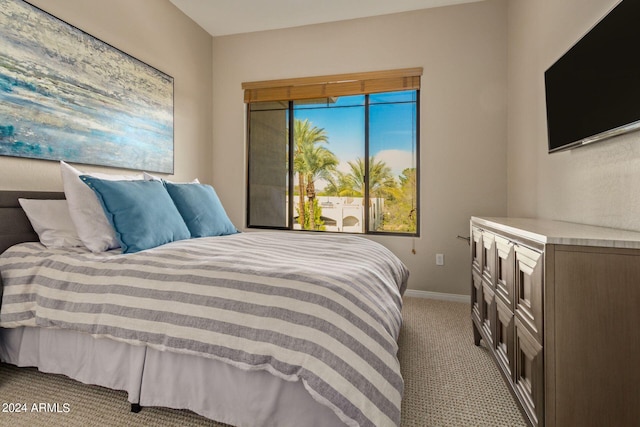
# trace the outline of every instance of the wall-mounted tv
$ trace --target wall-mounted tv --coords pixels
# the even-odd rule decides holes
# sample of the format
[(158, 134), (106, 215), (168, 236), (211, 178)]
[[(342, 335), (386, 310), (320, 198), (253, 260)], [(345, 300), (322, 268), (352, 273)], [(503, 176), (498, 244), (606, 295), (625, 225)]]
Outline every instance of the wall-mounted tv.
[(548, 140), (549, 152), (560, 151), (635, 130), (640, 128), (640, 0), (623, 0), (545, 72), (545, 82)]

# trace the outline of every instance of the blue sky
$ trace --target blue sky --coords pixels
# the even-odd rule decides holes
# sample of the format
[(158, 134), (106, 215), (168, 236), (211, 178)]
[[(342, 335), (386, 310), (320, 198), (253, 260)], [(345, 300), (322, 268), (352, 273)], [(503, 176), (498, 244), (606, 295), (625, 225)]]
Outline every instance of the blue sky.
[[(398, 92), (370, 96), (370, 154), (385, 161), (392, 169), (394, 175), (400, 174), (404, 168), (415, 166), (413, 153), (415, 144), (415, 103), (395, 103), (391, 104), (387, 102), (409, 101), (413, 99), (414, 92)], [(339, 170), (348, 171), (346, 162), (364, 156), (364, 96), (348, 96), (339, 98), (326, 109), (327, 104), (310, 104), (297, 107), (294, 114), (296, 119), (307, 119), (315, 126), (325, 129), (329, 137), (328, 147), (340, 160)]]

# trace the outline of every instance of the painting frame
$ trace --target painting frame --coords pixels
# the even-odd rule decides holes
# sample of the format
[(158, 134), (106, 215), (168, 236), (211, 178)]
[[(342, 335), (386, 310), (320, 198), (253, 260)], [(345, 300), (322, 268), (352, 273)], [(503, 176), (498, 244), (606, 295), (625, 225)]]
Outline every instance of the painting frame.
[(0, 0), (0, 96), (0, 155), (5, 156), (57, 161), (174, 174), (174, 81), (173, 77), (24, 0)]

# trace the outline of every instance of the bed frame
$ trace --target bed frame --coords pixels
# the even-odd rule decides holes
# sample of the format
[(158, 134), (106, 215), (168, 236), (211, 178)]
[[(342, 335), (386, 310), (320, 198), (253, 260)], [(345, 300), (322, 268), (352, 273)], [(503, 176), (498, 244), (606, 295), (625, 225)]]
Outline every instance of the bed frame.
[[(18, 200), (19, 198), (40, 199), (65, 199), (64, 192), (24, 191), (6, 191), (0, 190), (0, 254), (10, 247), (18, 243), (34, 241), (39, 241), (39, 238), (31, 225), (24, 211), (21, 207)], [(3, 290), (2, 281), (0, 276), (0, 301), (2, 300)]]
[(38, 237), (31, 225), (25, 213), (18, 202), (18, 198), (37, 199), (54, 199), (58, 200), (66, 198), (63, 192), (21, 191), (0, 191), (0, 254), (10, 247), (18, 243), (34, 241), (38, 241)]

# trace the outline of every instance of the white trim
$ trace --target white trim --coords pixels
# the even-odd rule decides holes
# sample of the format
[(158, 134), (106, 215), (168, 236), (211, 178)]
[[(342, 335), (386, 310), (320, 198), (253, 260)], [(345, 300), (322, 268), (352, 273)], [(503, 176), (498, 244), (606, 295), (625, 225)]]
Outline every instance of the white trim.
[(458, 302), (470, 303), (470, 295), (464, 295), (444, 293), (417, 290), (407, 289), (404, 294), (405, 296), (410, 297), (422, 298)]

